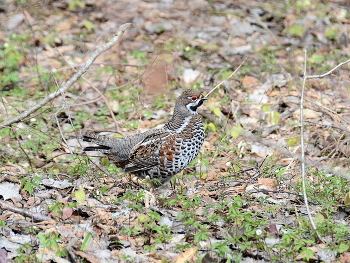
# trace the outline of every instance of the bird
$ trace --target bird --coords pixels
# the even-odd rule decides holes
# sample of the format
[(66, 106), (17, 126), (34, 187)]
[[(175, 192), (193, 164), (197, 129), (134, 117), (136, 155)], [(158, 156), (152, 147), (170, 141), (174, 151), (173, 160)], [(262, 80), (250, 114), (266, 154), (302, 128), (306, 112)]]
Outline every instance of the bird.
[(104, 153), (117, 167), (122, 168), (125, 173), (131, 174), (142, 180), (145, 179), (150, 179), (154, 186), (158, 187), (167, 184), (173, 176), (182, 171), (198, 154), (204, 142), (205, 136), (204, 128), (201, 117), (197, 110), (207, 98), (199, 91), (192, 89), (187, 89), (177, 98), (172, 117), (163, 127), (151, 129), (145, 132), (119, 138), (114, 138), (96, 133), (91, 131), (82, 131), (82, 140), (88, 142), (98, 145), (85, 147), (82, 151), (96, 151)]

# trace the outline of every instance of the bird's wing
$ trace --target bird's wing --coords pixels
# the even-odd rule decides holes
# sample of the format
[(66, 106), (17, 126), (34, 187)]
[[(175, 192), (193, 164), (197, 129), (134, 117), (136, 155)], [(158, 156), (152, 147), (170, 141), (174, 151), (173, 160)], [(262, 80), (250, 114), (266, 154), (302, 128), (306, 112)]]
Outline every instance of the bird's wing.
[(149, 135), (143, 140), (139, 143), (133, 147), (129, 156), (129, 163), (125, 169), (125, 172), (133, 172), (151, 169), (151, 168), (160, 164), (161, 152), (160, 154), (161, 149), (165, 142), (171, 135), (171, 133), (163, 130), (158, 130), (158, 131)]

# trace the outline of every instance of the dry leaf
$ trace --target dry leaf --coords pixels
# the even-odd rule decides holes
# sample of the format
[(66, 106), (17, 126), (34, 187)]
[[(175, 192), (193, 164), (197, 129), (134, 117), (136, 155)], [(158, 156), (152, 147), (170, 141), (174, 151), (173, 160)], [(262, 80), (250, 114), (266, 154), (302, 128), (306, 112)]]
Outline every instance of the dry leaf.
[(344, 252), (338, 259), (339, 262), (342, 263), (346, 263), (350, 262), (350, 252)]
[(175, 262), (178, 263), (184, 263), (191, 260), (196, 260), (197, 258), (196, 253), (198, 249), (199, 248), (193, 247), (191, 248), (190, 248), (183, 253), (179, 255), (175, 258)]
[[(322, 115), (323, 114), (310, 109), (305, 109), (304, 112), (304, 119), (311, 119), (315, 121), (316, 120), (320, 119), (320, 118)], [(300, 109), (296, 110), (293, 114), (293, 116), (295, 119), (299, 119), (300, 117)]]
[(267, 187), (267, 189), (272, 190), (276, 190), (276, 181), (275, 179), (265, 178), (258, 178), (258, 184), (259, 184), (263, 185)]
[(26, 173), (24, 169), (20, 166), (13, 164), (9, 162), (5, 165), (6, 166), (0, 168), (0, 173), (3, 172), (5, 172), (9, 174), (16, 175), (20, 174), (24, 174)]
[(259, 80), (253, 77), (249, 76), (245, 76), (242, 82), (242, 86), (244, 87), (251, 86), (251, 85), (258, 84), (259, 82)]

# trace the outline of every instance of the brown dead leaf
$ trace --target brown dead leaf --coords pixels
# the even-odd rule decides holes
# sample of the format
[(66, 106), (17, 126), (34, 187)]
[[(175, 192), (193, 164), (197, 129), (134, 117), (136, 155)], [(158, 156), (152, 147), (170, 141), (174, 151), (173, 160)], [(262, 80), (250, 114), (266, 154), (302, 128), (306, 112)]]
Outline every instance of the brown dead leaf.
[[(306, 109), (302, 112), (304, 112), (304, 118), (307, 119), (313, 120), (315, 121), (319, 120), (322, 115), (322, 113), (314, 111), (315, 110), (308, 109)], [(300, 108), (293, 113), (293, 118), (298, 119), (300, 119)]]
[(73, 17), (70, 18), (64, 21), (56, 26), (56, 30), (57, 32), (65, 30), (70, 29), (73, 24), (74, 24), (75, 18)]
[(350, 262), (350, 252), (344, 252), (338, 259), (339, 262), (342, 263), (346, 263)]
[(82, 257), (83, 258), (92, 263), (99, 263), (100, 261), (100, 260), (92, 256), (87, 253), (83, 252), (84, 251), (73, 250), (74, 254), (75, 254)]
[(259, 184), (263, 185), (267, 187), (267, 189), (272, 190), (276, 190), (276, 181), (275, 179), (265, 178), (258, 178), (258, 184)]
[(228, 175), (228, 173), (226, 172), (221, 172), (220, 169), (215, 168), (211, 168), (211, 170), (210, 168), (207, 174), (207, 178), (206, 176), (205, 181), (215, 181), (220, 177)]
[(229, 166), (225, 165), (232, 159), (229, 157), (225, 157), (221, 159), (217, 162), (216, 163), (216, 164), (219, 170), (220, 169), (221, 171), (225, 171), (226, 172), (228, 170)]
[(247, 183), (244, 183), (241, 187), (237, 189), (237, 192), (242, 193), (243, 191), (244, 193), (248, 185)]
[(245, 76), (242, 82), (242, 86), (244, 87), (251, 86), (251, 85), (258, 84), (259, 82), (259, 80), (253, 77), (249, 76)]
[(317, 79), (310, 79), (309, 78), (308, 83), (311, 84), (312, 88), (317, 89), (315, 90), (323, 91), (330, 88), (329, 85), (329, 84), (327, 80)]
[(177, 263), (184, 263), (191, 260), (195, 261), (197, 258), (196, 253), (198, 249), (199, 248), (193, 247), (191, 248), (190, 248), (183, 253), (175, 257), (174, 261)]
[(149, 66), (145, 71), (142, 77), (141, 81), (142, 83), (145, 87), (146, 93), (153, 94), (164, 93), (168, 83), (168, 76), (167, 69), (168, 65), (172, 62), (172, 58), (170, 53), (163, 52), (163, 53), (159, 55), (152, 65)]
[(24, 174), (26, 173), (24, 169), (21, 166), (13, 164), (9, 162), (5, 165), (5, 166), (0, 168), (0, 173), (3, 172), (5, 172), (9, 174), (15, 175)]
[(75, 46), (71, 44), (72, 45), (66, 45), (58, 47), (56, 47), (57, 51), (60, 53), (65, 53), (70, 52), (75, 50)]

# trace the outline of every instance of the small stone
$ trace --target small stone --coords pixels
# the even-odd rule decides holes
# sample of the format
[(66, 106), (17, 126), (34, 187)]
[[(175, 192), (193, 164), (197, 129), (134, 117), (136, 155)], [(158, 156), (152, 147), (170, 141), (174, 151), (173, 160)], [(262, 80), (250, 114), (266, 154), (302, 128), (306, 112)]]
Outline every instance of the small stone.
[(9, 20), (7, 25), (7, 29), (12, 30), (19, 26), (23, 21), (25, 17), (23, 14), (19, 14), (15, 15)]
[(320, 261), (322, 261), (326, 263), (330, 263), (335, 261), (337, 253), (337, 252), (325, 249), (320, 250), (317, 254), (317, 255)]
[(191, 69), (185, 69), (183, 74), (183, 78), (185, 83), (188, 84), (192, 83), (199, 77), (200, 73), (199, 71)]

